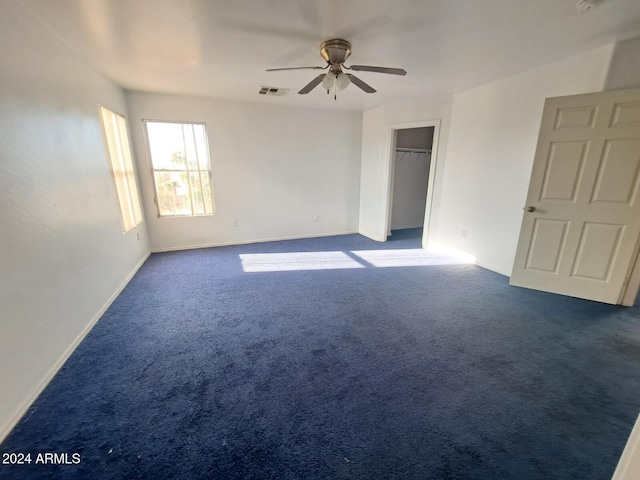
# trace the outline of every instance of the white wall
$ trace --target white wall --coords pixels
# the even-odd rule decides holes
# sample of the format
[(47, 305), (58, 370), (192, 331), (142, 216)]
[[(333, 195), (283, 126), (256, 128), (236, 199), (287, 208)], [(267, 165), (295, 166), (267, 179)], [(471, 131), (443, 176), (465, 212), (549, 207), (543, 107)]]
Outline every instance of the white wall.
[(434, 130), (434, 128), (422, 127), (420, 128), (409, 128), (401, 129), (396, 131), (396, 148), (432, 149)]
[(362, 118), (362, 142), (359, 217), (359, 233), (375, 240), (386, 241), (387, 231), (385, 226), (386, 204), (385, 198), (387, 185), (386, 181), (387, 175), (387, 165), (384, 160), (386, 156), (384, 149), (384, 136), (387, 130), (384, 115), (384, 107), (378, 107), (364, 112)]
[(637, 480), (640, 476), (640, 416), (638, 416), (635, 423), (612, 478), (612, 480)]
[(391, 215), (391, 203), (387, 194), (391, 191), (391, 170), (393, 125), (436, 120), (440, 120), (439, 138), (433, 140), (437, 145), (437, 158), (433, 156), (432, 161), (436, 161), (436, 174), (433, 180), (433, 205), (431, 211), (431, 226), (436, 225), (438, 221), (444, 166), (446, 156), (448, 131), (451, 107), (451, 96), (439, 96), (425, 99), (421, 101), (396, 103), (382, 106), (363, 112), (363, 121), (361, 174), (360, 219), (359, 230), (361, 234), (378, 241), (386, 241), (389, 226), (386, 222)]
[(125, 101), (121, 90), (71, 55), (68, 49), (38, 23), (16, 2), (0, 2), (0, 230), (0, 440), (5, 436), (59, 367), (68, 354), (148, 251), (147, 236), (143, 225), (126, 234), (122, 234), (114, 184), (109, 170), (96, 103), (125, 113)]
[(608, 72), (604, 90), (609, 90), (629, 88), (640, 87), (640, 56), (638, 53), (640, 50), (640, 37), (638, 37), (619, 42), (615, 45)]
[[(510, 275), (514, 258), (545, 98), (599, 91), (603, 90), (614, 47), (611, 45), (574, 57), (458, 94), (454, 96), (446, 164), (438, 221), (433, 238), (435, 242), (475, 255), (478, 264), (503, 274)], [(467, 231), (466, 239), (461, 236), (462, 229)]]
[[(358, 228), (359, 181), (360, 175), (361, 115), (356, 113), (326, 111), (189, 97), (129, 92), (127, 96), (132, 122), (132, 133), (139, 165), (145, 210), (153, 251), (193, 247), (356, 232)], [(158, 218), (153, 198), (153, 187), (143, 130), (142, 119), (205, 122), (209, 138), (216, 209), (216, 215), (206, 217)], [(314, 215), (319, 215), (319, 221), (314, 222)], [(231, 225), (237, 219), (237, 228)]]

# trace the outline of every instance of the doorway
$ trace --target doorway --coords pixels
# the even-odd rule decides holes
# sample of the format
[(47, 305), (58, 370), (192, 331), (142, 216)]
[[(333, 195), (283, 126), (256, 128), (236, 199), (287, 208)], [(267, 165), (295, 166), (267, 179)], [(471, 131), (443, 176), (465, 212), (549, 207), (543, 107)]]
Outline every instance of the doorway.
[(438, 122), (432, 122), (392, 125), (390, 146), (389, 190), (387, 219), (387, 240), (393, 240), (395, 235), (403, 235), (409, 232), (420, 235), (423, 248), (427, 244), (433, 185), (433, 178), (435, 174), (435, 152)]

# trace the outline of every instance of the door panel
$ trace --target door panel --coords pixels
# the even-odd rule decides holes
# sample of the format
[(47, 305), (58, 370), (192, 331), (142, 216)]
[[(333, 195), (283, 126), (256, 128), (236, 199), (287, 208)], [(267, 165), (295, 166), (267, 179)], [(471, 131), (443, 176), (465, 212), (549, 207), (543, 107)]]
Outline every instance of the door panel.
[(636, 126), (640, 125), (640, 102), (628, 102), (624, 103), (616, 103), (614, 107), (614, 112), (612, 117), (612, 121), (610, 126), (614, 127), (625, 126)]
[(640, 201), (637, 197), (640, 180), (640, 89), (634, 89), (547, 99), (545, 105), (527, 200), (529, 211), (525, 210), (511, 280), (512, 285), (520, 286), (610, 303), (619, 303), (637, 253), (640, 230)]
[(633, 201), (637, 190), (638, 174), (640, 163), (640, 139), (620, 139), (606, 141), (594, 192), (591, 202), (620, 202), (630, 205)]
[(541, 194), (538, 200), (558, 200), (575, 201), (575, 196), (579, 180), (581, 176), (588, 145), (588, 142), (580, 141), (566, 141), (564, 142), (552, 142), (550, 146), (545, 177), (543, 181)]
[(554, 130), (565, 128), (585, 127), (592, 128), (596, 117), (597, 105), (592, 105), (588, 106), (557, 108), (556, 119), (554, 126)]
[(543, 219), (535, 219), (533, 232), (526, 267), (528, 269), (557, 274), (560, 259), (564, 246), (569, 222), (561, 220)]
[(619, 250), (624, 225), (611, 225), (586, 222), (584, 225), (580, 239), (577, 253), (571, 275), (574, 277), (580, 277), (600, 281), (607, 281), (611, 272), (611, 268)]

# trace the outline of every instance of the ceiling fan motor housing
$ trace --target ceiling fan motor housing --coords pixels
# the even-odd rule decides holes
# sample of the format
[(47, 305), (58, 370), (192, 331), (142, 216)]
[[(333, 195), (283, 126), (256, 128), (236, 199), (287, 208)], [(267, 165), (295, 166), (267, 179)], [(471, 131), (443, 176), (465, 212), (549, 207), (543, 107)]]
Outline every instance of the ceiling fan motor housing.
[(333, 39), (323, 42), (321, 45), (320, 52), (322, 57), (331, 65), (342, 65), (351, 54), (351, 43), (342, 39)]

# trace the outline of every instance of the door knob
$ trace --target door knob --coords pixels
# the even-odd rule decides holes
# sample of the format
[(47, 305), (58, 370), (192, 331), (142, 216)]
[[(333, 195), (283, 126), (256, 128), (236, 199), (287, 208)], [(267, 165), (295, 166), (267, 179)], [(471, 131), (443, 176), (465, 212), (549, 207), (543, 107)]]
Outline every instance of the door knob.
[(529, 212), (535, 212), (536, 210), (537, 209), (533, 206), (528, 206), (527, 208), (526, 206), (526, 211)]

